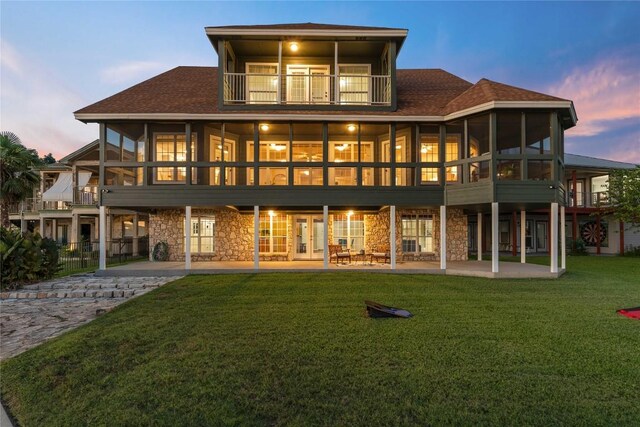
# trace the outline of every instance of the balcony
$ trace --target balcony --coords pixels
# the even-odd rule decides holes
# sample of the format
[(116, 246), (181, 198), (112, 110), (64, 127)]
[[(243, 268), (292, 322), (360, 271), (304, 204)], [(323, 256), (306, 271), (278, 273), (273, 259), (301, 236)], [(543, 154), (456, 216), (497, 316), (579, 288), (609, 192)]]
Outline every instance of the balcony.
[(61, 201), (43, 201), (41, 196), (33, 198), (28, 198), (21, 202), (10, 205), (9, 210), (9, 214), (12, 215), (23, 213), (34, 213), (43, 210), (70, 210), (72, 206), (94, 206), (98, 204), (97, 191), (98, 186), (88, 186), (77, 189), (74, 193), (73, 198), (73, 202)]
[(297, 74), (259, 73), (224, 73), (224, 103), (228, 105), (329, 105), (352, 106), (391, 106), (391, 77), (387, 75), (340, 74), (336, 75), (312, 70)]
[(608, 192), (604, 191), (600, 192), (579, 192), (575, 193), (575, 204), (574, 202), (573, 193), (571, 190), (567, 192), (567, 206), (571, 207), (588, 208), (595, 208), (606, 207), (610, 206), (610, 204)]

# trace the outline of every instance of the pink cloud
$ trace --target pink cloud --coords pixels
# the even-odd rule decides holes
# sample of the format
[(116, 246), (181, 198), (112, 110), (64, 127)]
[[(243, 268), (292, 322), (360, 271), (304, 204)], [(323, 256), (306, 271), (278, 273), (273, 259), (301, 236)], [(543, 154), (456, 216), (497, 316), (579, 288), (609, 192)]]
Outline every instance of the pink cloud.
[(0, 65), (1, 69), (0, 120), (3, 131), (11, 131), (18, 135), (25, 146), (36, 149), (41, 156), (51, 152), (57, 160), (98, 138), (97, 125), (86, 125), (74, 119), (72, 112), (88, 102), (83, 95), (65, 85), (47, 65), (13, 47), (7, 40), (0, 40), (2, 52)]
[(637, 73), (637, 68), (622, 56), (612, 56), (599, 59), (590, 64), (573, 69), (562, 81), (550, 87), (548, 92), (564, 98), (573, 100), (579, 119), (578, 125), (566, 132), (569, 136), (592, 136), (600, 134), (610, 129), (616, 120), (635, 118), (640, 118), (640, 80)]

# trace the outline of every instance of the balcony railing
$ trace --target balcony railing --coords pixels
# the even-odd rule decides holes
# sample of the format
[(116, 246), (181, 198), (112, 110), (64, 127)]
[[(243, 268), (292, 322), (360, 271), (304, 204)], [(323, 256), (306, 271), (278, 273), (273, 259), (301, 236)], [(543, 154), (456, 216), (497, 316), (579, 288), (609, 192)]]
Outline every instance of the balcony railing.
[(387, 106), (391, 104), (391, 76), (379, 75), (344, 75), (312, 74), (283, 74), (224, 73), (224, 103), (240, 105), (254, 104), (291, 105), (347, 105), (370, 106)]
[(43, 201), (41, 196), (34, 198), (28, 198), (19, 203), (11, 204), (9, 207), (9, 214), (16, 214), (33, 212), (37, 212), (43, 210), (69, 210), (71, 205), (90, 206), (96, 205), (98, 201), (97, 196), (97, 186), (88, 186), (75, 190), (73, 198), (73, 203), (62, 201)]
[(600, 192), (579, 192), (575, 193), (576, 197), (576, 202), (574, 205), (573, 191), (569, 190), (567, 193), (567, 206), (572, 207), (582, 207), (591, 208), (602, 207), (606, 207), (610, 204), (608, 192), (604, 191)]

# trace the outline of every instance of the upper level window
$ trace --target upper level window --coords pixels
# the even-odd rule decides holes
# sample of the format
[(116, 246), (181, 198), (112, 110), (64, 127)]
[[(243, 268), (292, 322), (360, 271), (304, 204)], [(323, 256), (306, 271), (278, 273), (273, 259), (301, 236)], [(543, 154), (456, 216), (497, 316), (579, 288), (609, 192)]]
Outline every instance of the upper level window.
[(484, 155), (490, 153), (490, 139), (489, 135), (490, 123), (488, 114), (478, 117), (472, 118), (467, 121), (468, 131), (468, 157), (475, 157)]
[(518, 112), (517, 113), (509, 112), (497, 112), (497, 127), (496, 131), (497, 147), (497, 152), (501, 154), (521, 154), (521, 144), (522, 114)]
[(526, 131), (526, 150), (528, 153), (543, 154), (551, 154), (551, 138), (550, 115), (547, 113), (528, 113), (525, 115)]
[[(154, 136), (154, 160), (160, 162), (185, 162), (187, 159), (187, 151), (186, 134), (182, 133), (156, 133)], [(186, 182), (186, 167), (158, 167), (155, 169), (154, 180), (159, 183), (182, 183)], [(191, 160), (194, 161), (196, 157), (196, 151), (195, 144), (197, 137), (195, 133), (192, 133), (191, 146)]]
[(368, 104), (370, 99), (370, 75), (371, 73), (369, 64), (339, 64), (339, 82), (340, 104)]
[(247, 77), (246, 75), (247, 85), (247, 99), (248, 103), (257, 104), (273, 104), (277, 103), (278, 84), (278, 65), (266, 63), (247, 63), (246, 66)]

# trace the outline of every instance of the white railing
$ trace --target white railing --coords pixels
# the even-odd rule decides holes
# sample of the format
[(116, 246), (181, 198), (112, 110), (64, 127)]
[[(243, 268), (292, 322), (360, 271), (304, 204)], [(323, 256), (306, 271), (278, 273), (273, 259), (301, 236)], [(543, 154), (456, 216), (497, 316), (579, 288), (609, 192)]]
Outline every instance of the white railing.
[(391, 76), (369, 75), (362, 75), (292, 74), (224, 73), (224, 104), (269, 104), (310, 105), (314, 104), (341, 105), (391, 105)]

